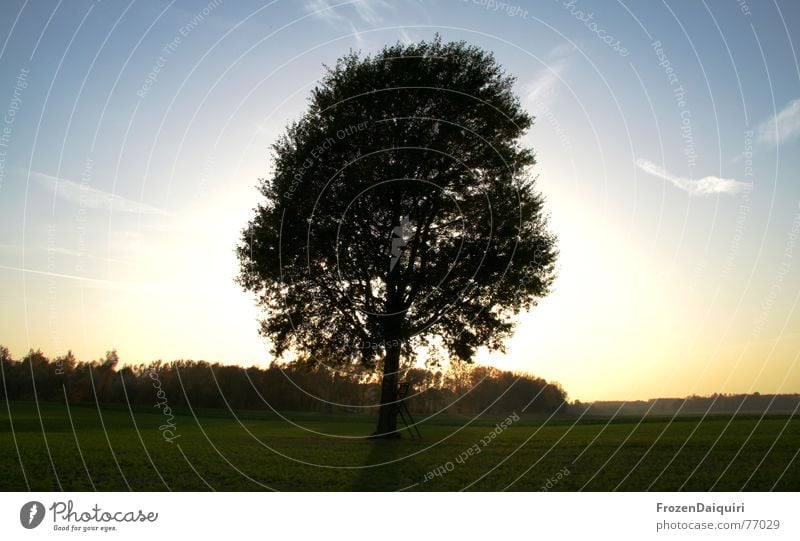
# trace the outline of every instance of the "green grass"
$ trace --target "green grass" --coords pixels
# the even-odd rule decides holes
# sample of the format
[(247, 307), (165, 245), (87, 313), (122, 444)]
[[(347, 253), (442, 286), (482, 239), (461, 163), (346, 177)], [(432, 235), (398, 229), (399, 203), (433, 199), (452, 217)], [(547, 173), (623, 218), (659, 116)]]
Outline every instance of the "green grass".
[[(274, 414), (262, 412), (237, 412), (238, 420), (227, 410), (179, 410), (174, 420), (179, 436), (172, 445), (163, 439), (159, 426), (166, 421), (159, 409), (135, 407), (132, 414), (126, 405), (70, 405), (51, 403), (36, 403), (0, 401), (0, 490), (210, 490), (401, 490), (540, 490), (549, 478), (563, 472), (551, 490), (698, 490), (800, 490), (800, 418), (748, 416), (668, 419), (664, 418), (599, 420), (565, 420), (521, 419), (483, 447), (480, 442), (500, 419), (434, 418), (420, 427), (425, 440), (377, 441), (362, 439), (373, 430), (372, 417), (291, 414), (291, 420), (304, 428), (298, 428)], [(482, 450), (460, 463), (455, 458), (475, 444)], [(452, 470), (438, 476), (425, 475), (439, 468)]]

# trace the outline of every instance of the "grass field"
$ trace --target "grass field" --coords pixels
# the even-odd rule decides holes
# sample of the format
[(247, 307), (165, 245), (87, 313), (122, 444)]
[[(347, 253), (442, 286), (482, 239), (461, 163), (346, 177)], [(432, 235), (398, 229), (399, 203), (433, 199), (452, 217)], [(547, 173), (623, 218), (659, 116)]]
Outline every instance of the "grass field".
[(502, 431), (495, 428), (500, 419), (471, 419), (439, 416), (422, 424), (423, 441), (377, 441), (362, 439), (373, 430), (374, 419), (362, 416), (290, 415), (288, 421), (267, 412), (232, 413), (219, 410), (176, 411), (172, 444), (161, 435), (166, 419), (158, 408), (130, 410), (126, 405), (107, 406), (41, 403), (0, 401), (0, 490), (230, 490), (538, 490), (650, 490), (800, 490), (800, 418), (751, 416), (665, 419), (566, 420), (521, 419)]

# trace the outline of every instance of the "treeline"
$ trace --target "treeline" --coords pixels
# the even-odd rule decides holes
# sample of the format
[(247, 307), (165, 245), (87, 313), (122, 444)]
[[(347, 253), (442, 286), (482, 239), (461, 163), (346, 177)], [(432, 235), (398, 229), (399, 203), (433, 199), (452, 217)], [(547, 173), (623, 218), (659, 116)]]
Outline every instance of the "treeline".
[[(0, 346), (3, 383), (0, 393), (1, 399), (115, 403), (153, 405), (165, 400), (173, 407), (189, 404), (193, 407), (245, 409), (273, 409), (278, 411), (375, 413), (380, 394), (380, 384), (375, 374), (359, 371), (343, 371), (297, 363), (271, 364), (268, 368), (232, 366), (202, 361), (180, 360), (166, 363), (158, 361), (147, 364), (122, 365), (116, 351), (110, 351), (101, 359), (89, 362), (77, 361), (72, 353), (50, 359), (40, 351), (31, 351), (21, 360), (13, 360), (8, 349)], [(559, 384), (525, 374), (512, 373), (485, 366), (456, 365), (444, 370), (413, 368), (406, 371), (402, 379), (410, 384), (407, 403), (411, 411), (419, 414), (442, 412), (461, 414), (551, 413), (565, 410), (567, 395)]]
[(691, 415), (714, 414), (781, 413), (800, 413), (800, 394), (761, 394), (756, 392), (751, 394), (714, 394), (710, 396), (700, 396), (694, 395), (684, 398), (662, 398), (645, 401), (598, 401), (590, 403), (577, 402), (569, 407), (571, 411), (579, 414), (584, 412), (589, 415), (669, 415), (682, 414)]

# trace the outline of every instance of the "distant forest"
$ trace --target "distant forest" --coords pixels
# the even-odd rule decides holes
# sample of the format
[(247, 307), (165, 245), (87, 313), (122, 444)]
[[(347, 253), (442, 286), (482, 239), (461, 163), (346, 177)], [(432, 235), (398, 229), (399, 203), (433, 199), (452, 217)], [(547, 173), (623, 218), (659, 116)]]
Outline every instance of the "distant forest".
[[(350, 372), (297, 363), (272, 363), (268, 368), (234, 366), (187, 360), (122, 366), (116, 351), (107, 352), (104, 358), (89, 362), (78, 362), (72, 353), (50, 359), (40, 351), (30, 351), (22, 360), (13, 360), (7, 348), (0, 346), (3, 385), (0, 389), (0, 399), (114, 403), (153, 405), (166, 400), (171, 407), (189, 404), (193, 407), (312, 412), (346, 412), (370, 414), (378, 411), (373, 407), (363, 407), (377, 404), (380, 396), (380, 380), (373, 374), (355, 370)], [(492, 367), (460, 363), (443, 370), (412, 368), (403, 372), (401, 380), (410, 383), (407, 405), (415, 413), (437, 413), (506, 415), (512, 413), (542, 413), (565, 412), (568, 407), (566, 393), (561, 386), (530, 375), (498, 370)]]
[(676, 415), (723, 414), (751, 414), (755, 413), (796, 414), (800, 411), (800, 394), (761, 394), (756, 392), (751, 394), (714, 394), (710, 396), (691, 396), (684, 398), (662, 398), (645, 401), (599, 401), (591, 403), (576, 402), (569, 407), (573, 413), (605, 417), (615, 415), (653, 416)]

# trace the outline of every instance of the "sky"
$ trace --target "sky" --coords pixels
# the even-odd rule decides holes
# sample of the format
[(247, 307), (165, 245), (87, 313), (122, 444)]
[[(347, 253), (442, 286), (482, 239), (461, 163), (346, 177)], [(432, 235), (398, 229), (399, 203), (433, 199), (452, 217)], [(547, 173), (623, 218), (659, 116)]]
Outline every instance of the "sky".
[(72, 350), (79, 359), (91, 360), (116, 347), (124, 363), (187, 358), (248, 365), (270, 363), (269, 347), (259, 335), (254, 299), (233, 282), (238, 266), (233, 247), (260, 197), (255, 187), (272, 170), (270, 145), (307, 106), (308, 94), (328, 66), (351, 49), (371, 53), (388, 44), (426, 39), (463, 40), (490, 51), (516, 81), (515, 92), (537, 121), (523, 141), (536, 150), (538, 181), (561, 252), (554, 291), (521, 317), (505, 354), (480, 351), (476, 362), (530, 373), (562, 383), (572, 400), (626, 400), (742, 392), (800, 392), (800, 178), (800, 72), (795, 45), (800, 43), (800, 3), (790, 1), (610, 2), (571, 0), (505, 3), (482, 0), (402, 1), (113, 1), (5, 0), (0, 29), (0, 340), (17, 359), (34, 347), (53, 357)]

